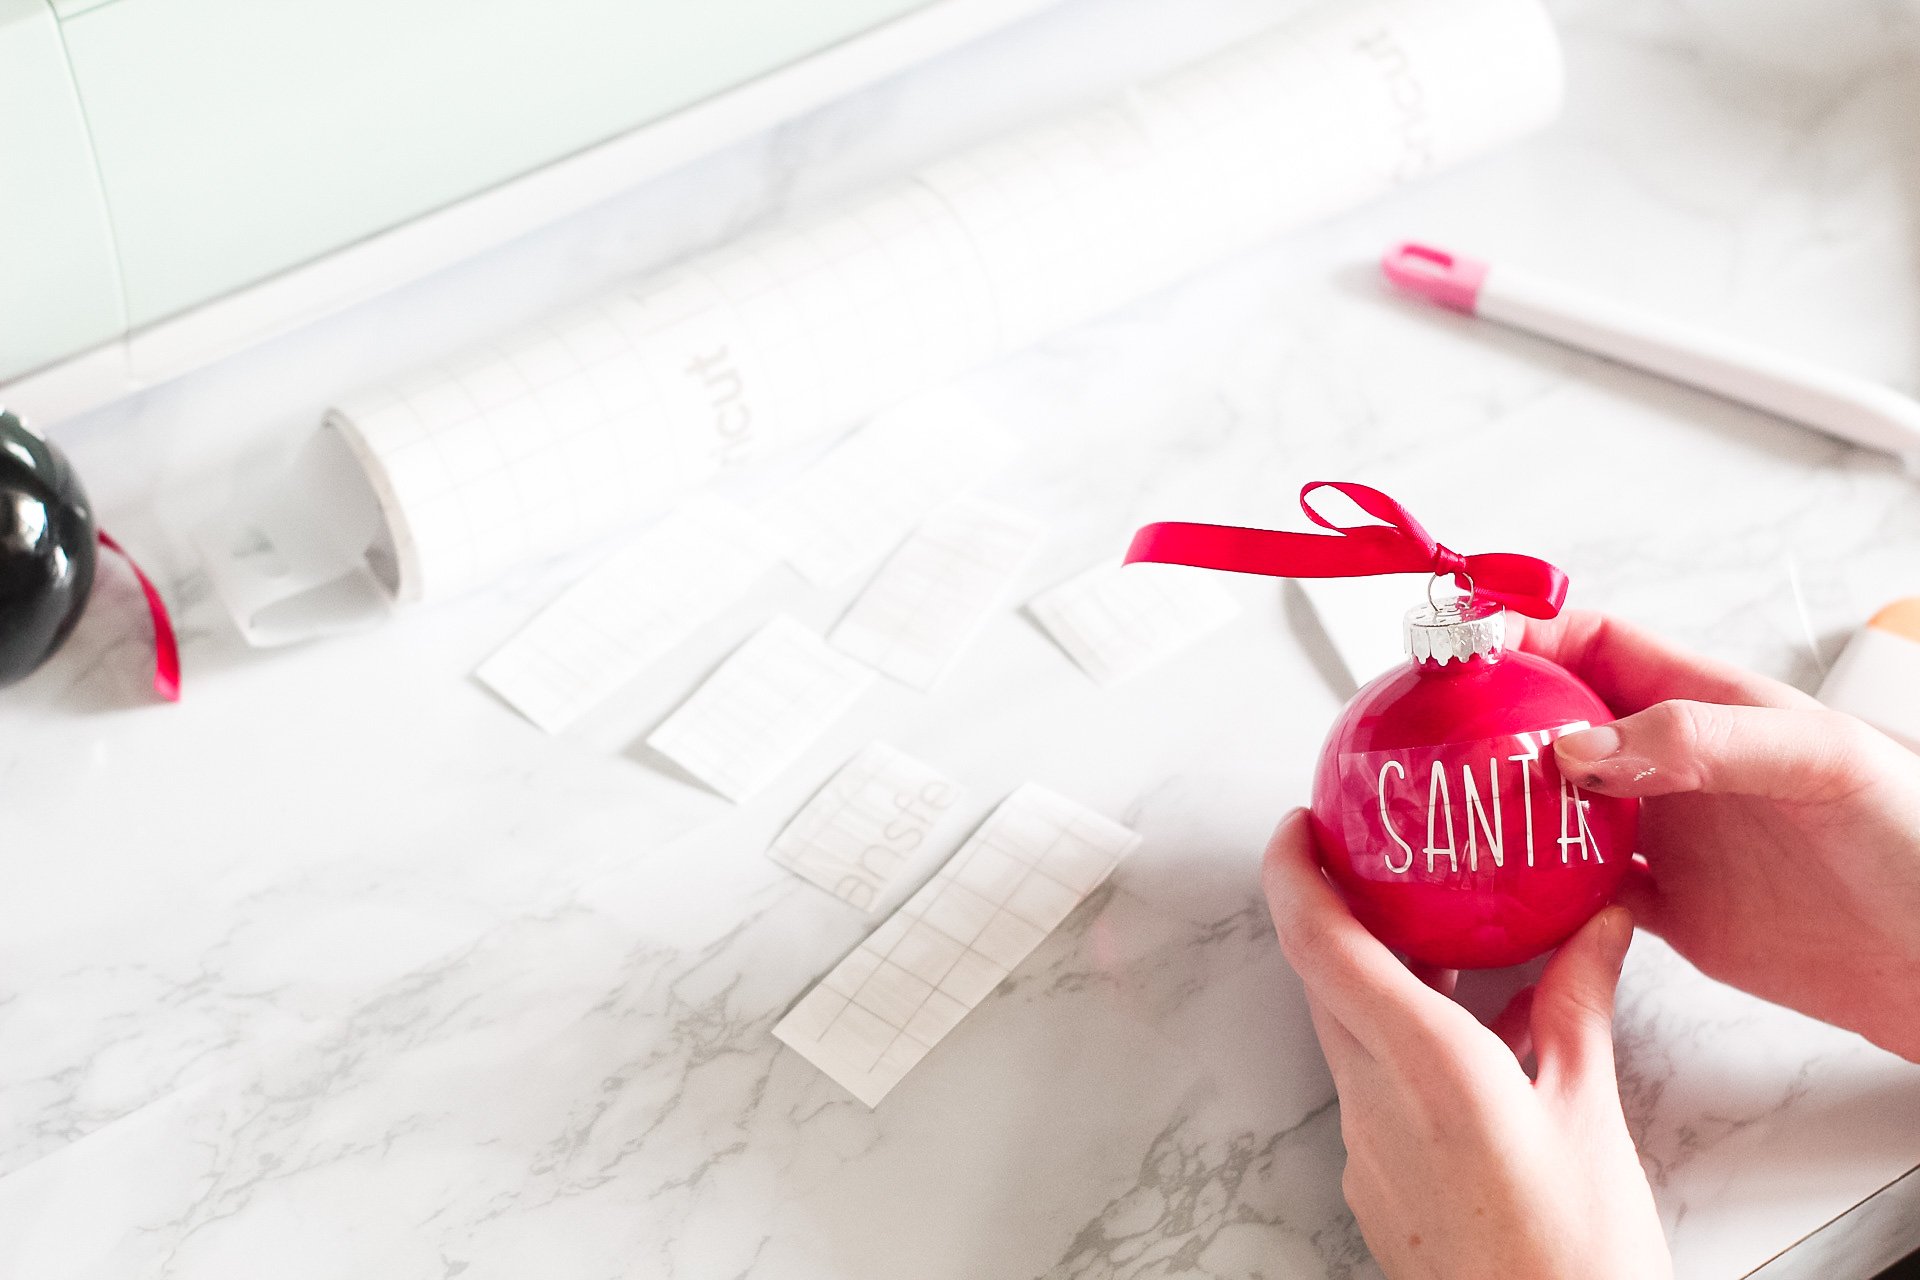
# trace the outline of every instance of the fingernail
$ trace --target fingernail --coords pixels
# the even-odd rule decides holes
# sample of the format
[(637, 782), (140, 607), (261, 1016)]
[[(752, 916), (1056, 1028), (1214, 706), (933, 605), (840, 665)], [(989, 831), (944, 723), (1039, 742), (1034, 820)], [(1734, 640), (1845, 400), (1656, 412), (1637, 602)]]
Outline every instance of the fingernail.
[(1593, 764), (1606, 760), (1619, 753), (1623, 745), (1623, 738), (1619, 730), (1609, 724), (1584, 730), (1560, 739), (1554, 744), (1560, 757), (1579, 763)]

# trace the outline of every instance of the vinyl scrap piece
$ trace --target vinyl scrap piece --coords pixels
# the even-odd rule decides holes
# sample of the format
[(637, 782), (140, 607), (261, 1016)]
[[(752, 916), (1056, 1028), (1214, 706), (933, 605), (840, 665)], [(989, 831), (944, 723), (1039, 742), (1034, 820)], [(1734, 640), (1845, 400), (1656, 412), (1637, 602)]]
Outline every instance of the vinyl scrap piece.
[(555, 734), (563, 731), (741, 597), (778, 561), (746, 514), (715, 500), (695, 499), (669, 515), (565, 591), (477, 669), (475, 676), (535, 724)]
[(934, 507), (959, 495), (1008, 462), (1019, 450), (1014, 438), (979, 411), (942, 395), (913, 401), (878, 416), (756, 509), (756, 514), (776, 535), (782, 555), (813, 585), (840, 586), (884, 556)]
[(1033, 951), (1141, 840), (1137, 833), (1043, 787), (1027, 783), (1000, 805), (935, 876), (807, 993), (774, 1028), (774, 1034), (869, 1106), (876, 1106), (920, 1060)]
[(873, 742), (836, 773), (788, 824), (767, 850), (768, 856), (801, 877), (869, 912), (895, 882), (960, 796), (960, 788), (940, 771), (883, 742)]
[(746, 641), (647, 738), (647, 744), (725, 797), (738, 801), (749, 799), (791, 766), (875, 681), (871, 669), (830, 647), (821, 637), (787, 616), (779, 616)]
[(1114, 684), (1160, 664), (1235, 619), (1240, 608), (1230, 591), (1207, 576), (1178, 566), (1147, 564), (1123, 565), (1116, 560), (1097, 565), (1031, 600), (1027, 610), (1076, 663), (1101, 685)]
[(924, 691), (934, 686), (976, 636), (1040, 544), (1045, 526), (1023, 514), (980, 499), (961, 499), (935, 512), (896, 550), (828, 636), (832, 644), (896, 680)]

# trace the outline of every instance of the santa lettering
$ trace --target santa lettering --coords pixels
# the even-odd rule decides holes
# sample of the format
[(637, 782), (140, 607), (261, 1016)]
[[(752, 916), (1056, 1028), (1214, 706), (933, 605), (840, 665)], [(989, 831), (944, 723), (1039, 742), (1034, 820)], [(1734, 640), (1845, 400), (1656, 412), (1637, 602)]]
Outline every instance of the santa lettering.
[[(1554, 739), (1589, 727), (1584, 721), (1480, 742), (1347, 757), (1353, 765), (1365, 761), (1371, 793), (1367, 817), (1377, 817), (1378, 827), (1362, 833), (1379, 852), (1384, 870), (1394, 876), (1408, 876), (1419, 866), (1428, 878), (1474, 872), (1504, 869), (1510, 862), (1528, 868), (1608, 861), (1588, 815), (1592, 800), (1554, 766), (1550, 746)], [(1536, 794), (1545, 811), (1536, 818)]]

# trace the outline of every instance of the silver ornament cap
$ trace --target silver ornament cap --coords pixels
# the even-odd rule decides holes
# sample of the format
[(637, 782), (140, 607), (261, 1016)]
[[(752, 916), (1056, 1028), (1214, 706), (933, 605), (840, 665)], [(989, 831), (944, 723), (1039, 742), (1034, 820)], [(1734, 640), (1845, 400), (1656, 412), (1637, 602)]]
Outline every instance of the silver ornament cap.
[(1416, 662), (1431, 661), (1441, 665), (1457, 660), (1463, 662), (1474, 656), (1493, 658), (1504, 651), (1506, 636), (1506, 612), (1499, 604), (1475, 599), (1471, 594), (1436, 603), (1430, 600), (1409, 610), (1405, 616), (1405, 649)]

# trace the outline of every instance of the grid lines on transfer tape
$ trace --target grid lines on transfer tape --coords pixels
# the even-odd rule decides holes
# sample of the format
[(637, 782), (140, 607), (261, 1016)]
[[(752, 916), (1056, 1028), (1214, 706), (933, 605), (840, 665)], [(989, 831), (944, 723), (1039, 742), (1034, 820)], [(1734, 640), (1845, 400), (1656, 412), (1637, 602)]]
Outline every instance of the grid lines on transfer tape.
[(1107, 559), (1029, 601), (1027, 611), (1082, 669), (1100, 684), (1110, 684), (1139, 673), (1167, 659), (1231, 621), (1240, 612), (1234, 595), (1210, 577), (1178, 565), (1123, 564)]
[(880, 413), (754, 509), (756, 515), (797, 573), (816, 586), (837, 587), (895, 547), (929, 512), (991, 474), (1019, 451), (1016, 439), (960, 396), (938, 393), (917, 397)]
[(829, 635), (832, 644), (902, 683), (923, 690), (933, 687), (985, 624), (1002, 594), (1032, 555), (1045, 531), (1039, 522), (1019, 512), (978, 499), (961, 499), (935, 511), (907, 541), (897, 548)]
[(1035, 949), (1139, 842), (1138, 834), (1042, 787), (1029, 783), (1000, 805), (938, 873), (800, 1000), (775, 1028), (775, 1034), (867, 1104), (876, 1106), (889, 1090)]
[(822, 219), (767, 232), (525, 329), (514, 337), (347, 409), (386, 471), (428, 595), (456, 590), (522, 559), (563, 550), (625, 521), (758, 448), (764, 438), (803, 436), (854, 417), (875, 397), (886, 400), (973, 363), (991, 347), (991, 325), (972, 252), (940, 202), (912, 184), (897, 184)]
[[(1315, 168), (1318, 144), (1303, 122), (1290, 42), (1222, 55), (1135, 92), (1130, 105), (1089, 111), (980, 145), (924, 169), (918, 178), (944, 198), (977, 247), (999, 307), (1002, 349), (1017, 347), (1065, 324), (1100, 315), (1222, 253), (1255, 242), (1307, 208), (1338, 202), (1343, 185), (1326, 192)], [(1276, 138), (1289, 142), (1286, 164), (1274, 160)], [(1286, 75), (1268, 74), (1275, 61), (1284, 62)]]
[(481, 664), (474, 675), (535, 724), (552, 733), (561, 732), (744, 595), (776, 563), (776, 557), (747, 515), (717, 500), (695, 496), (574, 583)]
[(953, 807), (960, 793), (957, 784), (931, 766), (882, 741), (874, 741), (835, 773), (788, 823), (766, 850), (768, 858), (848, 903), (870, 912), (908, 869), (909, 859)]
[(383, 462), (416, 551), (425, 596), (456, 590), (518, 560), (570, 546), (591, 532), (590, 513), (624, 510), (608, 429), (621, 413), (657, 407), (659, 398), (604, 300), (544, 321), (397, 388), (385, 403), (358, 410), (354, 421)]
[(739, 647), (647, 738), (648, 745), (727, 798), (742, 802), (763, 788), (801, 756), (812, 742), (855, 703), (875, 679), (874, 673), (790, 617), (776, 616)]
[(920, 179), (945, 199), (977, 247), (996, 302), (1002, 349), (1017, 348), (1072, 321), (1103, 313), (1136, 292), (1144, 255), (1167, 251), (1158, 230), (1168, 198), (1151, 178), (1145, 134), (1126, 112), (1109, 108), (1022, 132), (972, 149), (925, 169)]

